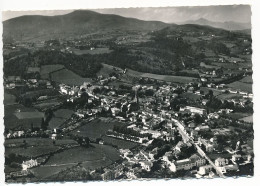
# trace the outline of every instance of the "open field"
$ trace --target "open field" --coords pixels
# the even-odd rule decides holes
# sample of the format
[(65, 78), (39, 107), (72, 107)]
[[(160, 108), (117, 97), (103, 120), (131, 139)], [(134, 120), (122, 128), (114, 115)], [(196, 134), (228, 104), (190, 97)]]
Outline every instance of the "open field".
[[(55, 146), (53, 143), (51, 139), (49, 138), (19, 138), (17, 139), (9, 139), (5, 141), (5, 146), (14, 145), (16, 145), (16, 147), (8, 148), (7, 146), (5, 153), (6, 157), (7, 156), (12, 153), (23, 156), (28, 157), (35, 157), (48, 154), (56, 151), (64, 145), (75, 145), (78, 143), (77, 142), (73, 140), (67, 139), (56, 140)], [(26, 142), (26, 148), (24, 148), (24, 139)]]
[(246, 122), (254, 123), (253, 122), (253, 115), (252, 115), (239, 119)]
[[(107, 64), (102, 63), (102, 67), (103, 66), (100, 70), (101, 71), (97, 72), (97, 76), (103, 75), (101, 76), (105, 77), (109, 77), (109, 74), (113, 72), (118, 73), (120, 72), (121, 74), (123, 71), (123, 70), (117, 67), (112, 66)], [(116, 69), (118, 70), (115, 70)]]
[(110, 144), (115, 145), (119, 148), (126, 149), (130, 149), (139, 145), (138, 143), (134, 143), (134, 142), (124, 140), (111, 137), (105, 136), (102, 137), (102, 138), (106, 144)]
[(145, 73), (141, 75), (141, 77), (145, 77), (154, 79), (161, 80), (169, 82), (181, 83), (185, 83), (194, 82), (192, 81), (197, 80), (197, 78), (188, 77), (182, 76), (177, 76), (165, 75), (161, 75), (146, 73)]
[(9, 94), (4, 91), (4, 105), (12, 105), (16, 103), (16, 97), (14, 95), (10, 94)]
[(238, 90), (244, 91), (252, 93), (252, 84), (250, 83), (244, 83), (240, 81), (236, 81), (234, 82), (226, 85), (229, 87), (233, 89)]
[(71, 132), (73, 133), (73, 134), (81, 136), (88, 137), (94, 139), (99, 138), (103, 135), (105, 135), (108, 130), (113, 128), (114, 125), (124, 125), (124, 124), (119, 122), (119, 121), (109, 118), (108, 119), (104, 119), (100, 118), (102, 119), (97, 119), (90, 121), (92, 122), (87, 123), (79, 128)]
[(113, 51), (113, 50), (108, 49), (110, 48), (96, 48), (93, 50), (82, 50), (74, 48), (73, 50), (72, 48), (72, 52), (77, 55), (89, 54), (93, 55), (98, 54), (107, 54)]
[(32, 108), (23, 107), (25, 106), (18, 104), (14, 104), (16, 105), (6, 105), (4, 108), (5, 115), (4, 118), (4, 124), (7, 130), (8, 129), (15, 129), (13, 128), (27, 129), (31, 128), (31, 124), (33, 124), (34, 127), (40, 127), (42, 122), (41, 118), (29, 118), (19, 119), (14, 115), (18, 113), (18, 111), (19, 109), (21, 113), (24, 112), (36, 112), (38, 111)]
[(52, 65), (42, 65), (40, 69), (40, 74), (41, 76), (47, 74), (51, 73), (55, 71), (60, 70), (64, 68), (66, 68), (62, 65), (58, 64), (54, 64)]
[(239, 99), (243, 98), (243, 96), (239, 94), (228, 93), (224, 93), (222, 94), (217, 96), (217, 98), (224, 100), (231, 99)]
[(182, 94), (181, 93), (181, 97), (192, 100), (196, 101), (197, 100), (201, 98), (203, 96), (199, 95), (198, 95), (194, 93), (190, 93), (186, 92)]
[[(110, 146), (104, 145), (90, 144), (93, 146), (88, 148), (82, 147), (78, 147), (69, 149), (59, 153), (54, 154), (47, 162), (44, 166), (51, 166), (49, 165), (55, 166), (67, 164), (75, 164), (75, 165), (80, 162), (82, 162), (84, 167), (87, 168), (91, 169), (96, 168), (103, 167), (107, 165), (107, 163), (111, 164), (110, 163), (114, 162), (120, 158), (118, 151), (114, 148)], [(94, 167), (93, 164), (94, 163), (97, 163)]]
[(44, 117), (44, 113), (42, 112), (17, 112), (13, 114), (19, 119), (29, 119), (38, 118), (42, 118)]
[(68, 169), (66, 168), (70, 168), (74, 165), (72, 164), (67, 164), (69, 165), (52, 166), (40, 166), (32, 168), (31, 170), (36, 178), (37, 178), (37, 181), (43, 180), (58, 173), (63, 170)]
[(56, 128), (58, 127), (68, 119), (69, 119), (74, 112), (72, 110), (66, 109), (60, 109), (54, 112), (54, 116), (52, 118), (49, 123), (49, 128), (52, 129)]
[(89, 78), (82, 78), (82, 77), (67, 69), (63, 69), (58, 71), (57, 71), (51, 74), (51, 76), (52, 80), (57, 82), (59, 83), (63, 83), (69, 85), (81, 85), (85, 82), (91, 82), (93, 81)]
[(244, 78), (240, 80), (240, 82), (247, 83), (248, 83), (252, 84), (253, 82), (252, 76), (248, 76), (244, 77)]
[(234, 119), (240, 119), (243, 118), (241, 119), (246, 118), (249, 116), (249, 113), (245, 113), (238, 112), (234, 113), (230, 113), (228, 116)]
[(213, 64), (212, 62), (212, 65), (225, 68), (226, 69), (238, 69), (239, 67), (239, 65), (237, 64), (227, 62), (227, 63), (218, 62), (214, 62)]

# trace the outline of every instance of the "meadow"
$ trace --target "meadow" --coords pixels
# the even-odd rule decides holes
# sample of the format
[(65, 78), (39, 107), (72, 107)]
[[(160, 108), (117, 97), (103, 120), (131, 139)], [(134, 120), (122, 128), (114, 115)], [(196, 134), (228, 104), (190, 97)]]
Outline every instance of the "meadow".
[(73, 86), (74, 85), (81, 85), (85, 82), (91, 82), (93, 81), (89, 78), (83, 78), (75, 73), (67, 69), (63, 69), (58, 71), (57, 71), (51, 74), (51, 79), (56, 82), (61, 83), (62, 83)]

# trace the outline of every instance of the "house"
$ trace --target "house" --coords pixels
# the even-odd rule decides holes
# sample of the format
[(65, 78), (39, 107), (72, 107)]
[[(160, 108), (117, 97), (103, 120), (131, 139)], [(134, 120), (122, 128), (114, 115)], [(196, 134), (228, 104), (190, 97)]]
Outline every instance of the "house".
[(215, 161), (215, 165), (218, 167), (224, 166), (228, 164), (228, 160), (223, 158), (217, 158)]
[(212, 152), (214, 149), (214, 143), (213, 143), (208, 140), (204, 140), (206, 139), (199, 138), (198, 140), (200, 147), (202, 144), (205, 148), (207, 152)]
[(102, 179), (105, 180), (111, 180), (115, 179), (115, 175), (114, 171), (109, 170), (107, 171), (101, 175)]
[(30, 159), (32, 160), (24, 161), (23, 161), (22, 165), (22, 169), (25, 170), (26, 170), (33, 167), (37, 166), (38, 164), (37, 160), (36, 160)]
[(209, 174), (213, 168), (211, 165), (207, 165), (199, 167), (199, 169), (198, 174), (203, 175)]
[(141, 161), (139, 162), (142, 168), (143, 169), (149, 172), (150, 170), (151, 172), (151, 169), (153, 165), (154, 164), (150, 161)]
[(195, 114), (196, 113), (202, 115), (206, 114), (206, 110), (201, 108), (194, 107), (190, 106), (187, 106), (183, 108), (180, 108), (180, 111), (188, 111)]
[(174, 172), (178, 171), (179, 170), (189, 170), (195, 167), (199, 167), (204, 165), (206, 164), (206, 160), (200, 157), (196, 154), (193, 155), (189, 158), (181, 160), (175, 161), (173, 161), (173, 162), (169, 164), (169, 169)]

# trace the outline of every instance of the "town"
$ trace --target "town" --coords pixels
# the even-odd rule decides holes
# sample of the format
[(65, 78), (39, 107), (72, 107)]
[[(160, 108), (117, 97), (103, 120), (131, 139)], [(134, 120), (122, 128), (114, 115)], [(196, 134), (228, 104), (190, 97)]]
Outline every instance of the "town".
[[(253, 107), (251, 47), (251, 38), (247, 34), (226, 32), (202, 27), (199, 31), (182, 32), (177, 29), (172, 33), (166, 33), (166, 38), (162, 37), (160, 31), (139, 36), (140, 31), (110, 34), (108, 38), (103, 33), (84, 38), (43, 40), (32, 43), (28, 42), (4, 42), (4, 60), (5, 152), (5, 182), (71, 181), (86, 180), (104, 180), (150, 178), (203, 178), (253, 176), (254, 170), (253, 131)], [(179, 63), (171, 75), (172, 69), (164, 68), (163, 74), (157, 73), (158, 68), (150, 61), (150, 71), (142, 71), (143, 66), (138, 66), (134, 70), (131, 63), (124, 65), (118, 62), (126, 60), (120, 53), (126, 51), (129, 58), (131, 52), (142, 58), (153, 47), (158, 47), (158, 60), (165, 61), (168, 54), (163, 58), (159, 50), (167, 40), (187, 48), (186, 42), (192, 43), (201, 52), (197, 54), (188, 53), (182, 49), (176, 49), (184, 56), (176, 58)], [(227, 36), (230, 40), (223, 43)], [(154, 46), (152, 42), (158, 43)]]

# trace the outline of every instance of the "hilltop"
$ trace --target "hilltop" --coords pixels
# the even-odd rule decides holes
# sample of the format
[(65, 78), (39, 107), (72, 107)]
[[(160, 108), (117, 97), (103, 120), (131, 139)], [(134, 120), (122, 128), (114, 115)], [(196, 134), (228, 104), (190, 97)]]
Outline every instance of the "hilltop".
[(4, 21), (3, 24), (3, 34), (4, 38), (11, 38), (17, 40), (22, 40), (36, 38), (40, 39), (42, 38), (47, 39), (60, 38), (73, 37), (86, 34), (95, 33), (105, 32), (109, 32), (117, 30), (129, 30), (148, 31), (161, 29), (169, 25), (163, 22), (155, 21), (144, 21), (136, 19), (131, 18), (127, 18), (116, 15), (102, 14), (87, 10), (78, 10), (71, 13), (63, 15), (51, 16), (28, 15), (19, 17)]

